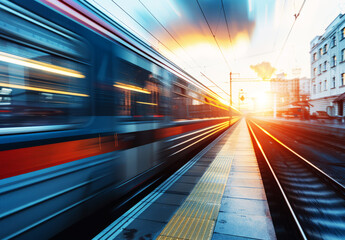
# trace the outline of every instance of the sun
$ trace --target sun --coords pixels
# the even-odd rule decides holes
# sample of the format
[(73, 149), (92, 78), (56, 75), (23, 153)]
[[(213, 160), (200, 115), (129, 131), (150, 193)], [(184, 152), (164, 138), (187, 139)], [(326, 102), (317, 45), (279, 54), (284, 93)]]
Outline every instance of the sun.
[(257, 107), (262, 109), (265, 108), (269, 107), (270, 105), (270, 100), (269, 95), (265, 92), (259, 92), (256, 96), (254, 100)]

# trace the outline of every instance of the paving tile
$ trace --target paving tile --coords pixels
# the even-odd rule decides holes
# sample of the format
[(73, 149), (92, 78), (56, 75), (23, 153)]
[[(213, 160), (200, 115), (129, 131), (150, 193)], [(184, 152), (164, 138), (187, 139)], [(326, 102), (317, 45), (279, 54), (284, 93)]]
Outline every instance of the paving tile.
[(154, 222), (152, 221), (139, 219), (135, 219), (129, 226), (124, 229), (123, 230), (115, 239), (117, 240), (132, 239), (136, 239), (151, 240), (156, 239), (156, 238), (165, 226), (165, 223)]
[(265, 193), (263, 188), (255, 188), (239, 187), (227, 186), (225, 189), (223, 197), (241, 198), (248, 199), (266, 200), (266, 198)]
[(245, 199), (235, 198), (223, 198), (222, 201), (220, 209), (221, 212), (235, 214), (263, 216), (270, 216), (270, 214), (268, 206), (266, 201), (262, 200)]
[(234, 166), (241, 167), (257, 167), (258, 166), (257, 163), (247, 163), (245, 164), (241, 163), (237, 164), (239, 163), (234, 163), (233, 168)]
[(253, 156), (253, 148), (251, 147), (240, 147), (242, 146), (238, 144), (236, 148), (236, 154), (240, 155), (244, 155)]
[(236, 156), (234, 160), (234, 164), (235, 162), (237, 166), (237, 164), (242, 164), (253, 163), (257, 165), (257, 160), (255, 156), (240, 156), (236, 154)]
[(147, 208), (144, 212), (139, 215), (138, 219), (149, 220), (158, 222), (167, 223), (175, 212), (176, 212), (179, 206), (175, 205), (164, 204), (160, 203), (152, 203), (149, 208)]
[[(256, 161), (255, 159), (255, 161), (249, 160), (245, 160), (235, 159), (233, 162), (234, 165), (232, 166), (245, 167), (257, 167), (258, 165)], [(237, 155), (236, 157), (238, 157)]]
[(257, 158), (256, 160), (255, 156), (240, 156), (236, 154), (236, 156), (234, 160), (234, 162), (237, 166), (238, 163), (243, 164), (245, 164), (250, 163), (248, 164), (255, 163), (257, 166)]
[(194, 164), (196, 165), (194, 166), (210, 167), (208, 166), (212, 163), (210, 162), (198, 162)]
[(200, 177), (198, 176), (194, 176), (184, 175), (181, 177), (180, 178), (178, 181), (175, 182), (188, 183), (195, 184), (200, 180), (201, 176)]
[(184, 202), (187, 197), (187, 195), (183, 194), (175, 194), (169, 193), (165, 193), (154, 202), (157, 203), (167, 204), (179, 206)]
[(220, 212), (217, 221), (214, 233), (226, 234), (234, 236), (249, 238), (264, 239), (275, 239), (275, 234), (273, 226), (271, 223), (271, 218), (265, 216), (245, 215), (232, 214)]
[(167, 193), (180, 194), (189, 195), (189, 194), (192, 190), (194, 188), (195, 184), (188, 183), (184, 183), (180, 182), (172, 185), (166, 192)]
[(262, 180), (255, 179), (237, 178), (236, 176), (232, 176), (234, 177), (228, 178), (227, 186), (242, 187), (263, 188), (263, 185)]
[(229, 178), (236, 177), (234, 178), (250, 179), (261, 180), (261, 175), (259, 173), (245, 172), (235, 172), (231, 171), (229, 177)]
[(202, 173), (206, 171), (205, 170), (209, 167), (207, 166), (205, 166), (195, 165), (191, 167), (189, 171), (198, 171)]
[(201, 177), (208, 167), (209, 166), (205, 167), (207, 166), (193, 166), (192, 168), (187, 171), (184, 175), (187, 176), (199, 176)]
[(201, 164), (207, 165), (209, 166), (212, 162), (216, 156), (213, 156), (209, 157), (204, 157), (200, 160), (197, 162)]
[(249, 238), (236, 236), (224, 234), (216, 233), (214, 233), (212, 237), (212, 240), (253, 240), (253, 238)]
[(232, 166), (231, 171), (234, 172), (259, 172), (259, 170), (258, 166), (240, 166), (234, 165), (236, 166)]

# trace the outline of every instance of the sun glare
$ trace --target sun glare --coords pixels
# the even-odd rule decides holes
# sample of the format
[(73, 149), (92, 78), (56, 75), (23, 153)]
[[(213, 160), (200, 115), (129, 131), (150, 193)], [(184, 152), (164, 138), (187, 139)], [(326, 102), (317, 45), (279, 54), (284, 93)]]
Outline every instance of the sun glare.
[[(205, 56), (214, 56), (216, 51), (217, 54), (217, 47), (216, 45), (209, 42), (199, 42), (201, 43), (196, 43), (192, 44), (185, 48), (187, 52), (193, 56), (197, 59), (201, 57), (206, 60), (209, 59)], [(183, 49), (179, 49), (179, 51), (183, 51)], [(209, 63), (208, 60), (207, 63)]]
[(234, 51), (236, 56), (240, 56), (245, 54), (247, 51), (249, 47), (249, 42), (250, 44), (248, 33), (246, 32), (241, 32), (237, 34), (236, 37), (234, 41), (233, 50)]
[(257, 107), (261, 109), (269, 107), (270, 103), (269, 99), (269, 95), (268, 94), (264, 92), (261, 92), (257, 94), (254, 100)]
[(220, 101), (221, 102), (226, 105), (229, 106), (230, 104), (229, 100), (226, 100), (221, 98), (219, 99)]

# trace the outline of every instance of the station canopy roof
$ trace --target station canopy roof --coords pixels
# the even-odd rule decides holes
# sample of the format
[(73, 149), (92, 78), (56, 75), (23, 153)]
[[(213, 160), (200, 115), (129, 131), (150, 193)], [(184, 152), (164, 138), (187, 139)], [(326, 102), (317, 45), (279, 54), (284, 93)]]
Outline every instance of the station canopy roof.
[(345, 99), (345, 92), (341, 94), (334, 100), (332, 101), (334, 102), (338, 102)]

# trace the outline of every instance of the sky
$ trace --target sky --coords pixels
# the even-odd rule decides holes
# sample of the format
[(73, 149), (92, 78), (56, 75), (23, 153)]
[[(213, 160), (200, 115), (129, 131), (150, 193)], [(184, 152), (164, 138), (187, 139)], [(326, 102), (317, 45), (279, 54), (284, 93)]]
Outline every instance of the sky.
[[(322, 35), (329, 24), (341, 13), (345, 12), (345, 0), (306, 0), (303, 6), (303, 0), (182, 0), (86, 0), (99, 9), (171, 60), (228, 101), (229, 85), (229, 73), (233, 72), (233, 100), (235, 107), (240, 107), (239, 96), (244, 95), (246, 100), (241, 104), (247, 107), (255, 102), (264, 105), (269, 99), (270, 90), (268, 81), (263, 82), (255, 70), (264, 67), (271, 67), (270, 74), (264, 78), (275, 77), (275, 74), (284, 72), (288, 78), (299, 77), (310, 77), (310, 41), (318, 35)], [(288, 38), (288, 34), (295, 20), (295, 15), (301, 10), (300, 14), (297, 19)], [(212, 80), (217, 86), (208, 80)]]

